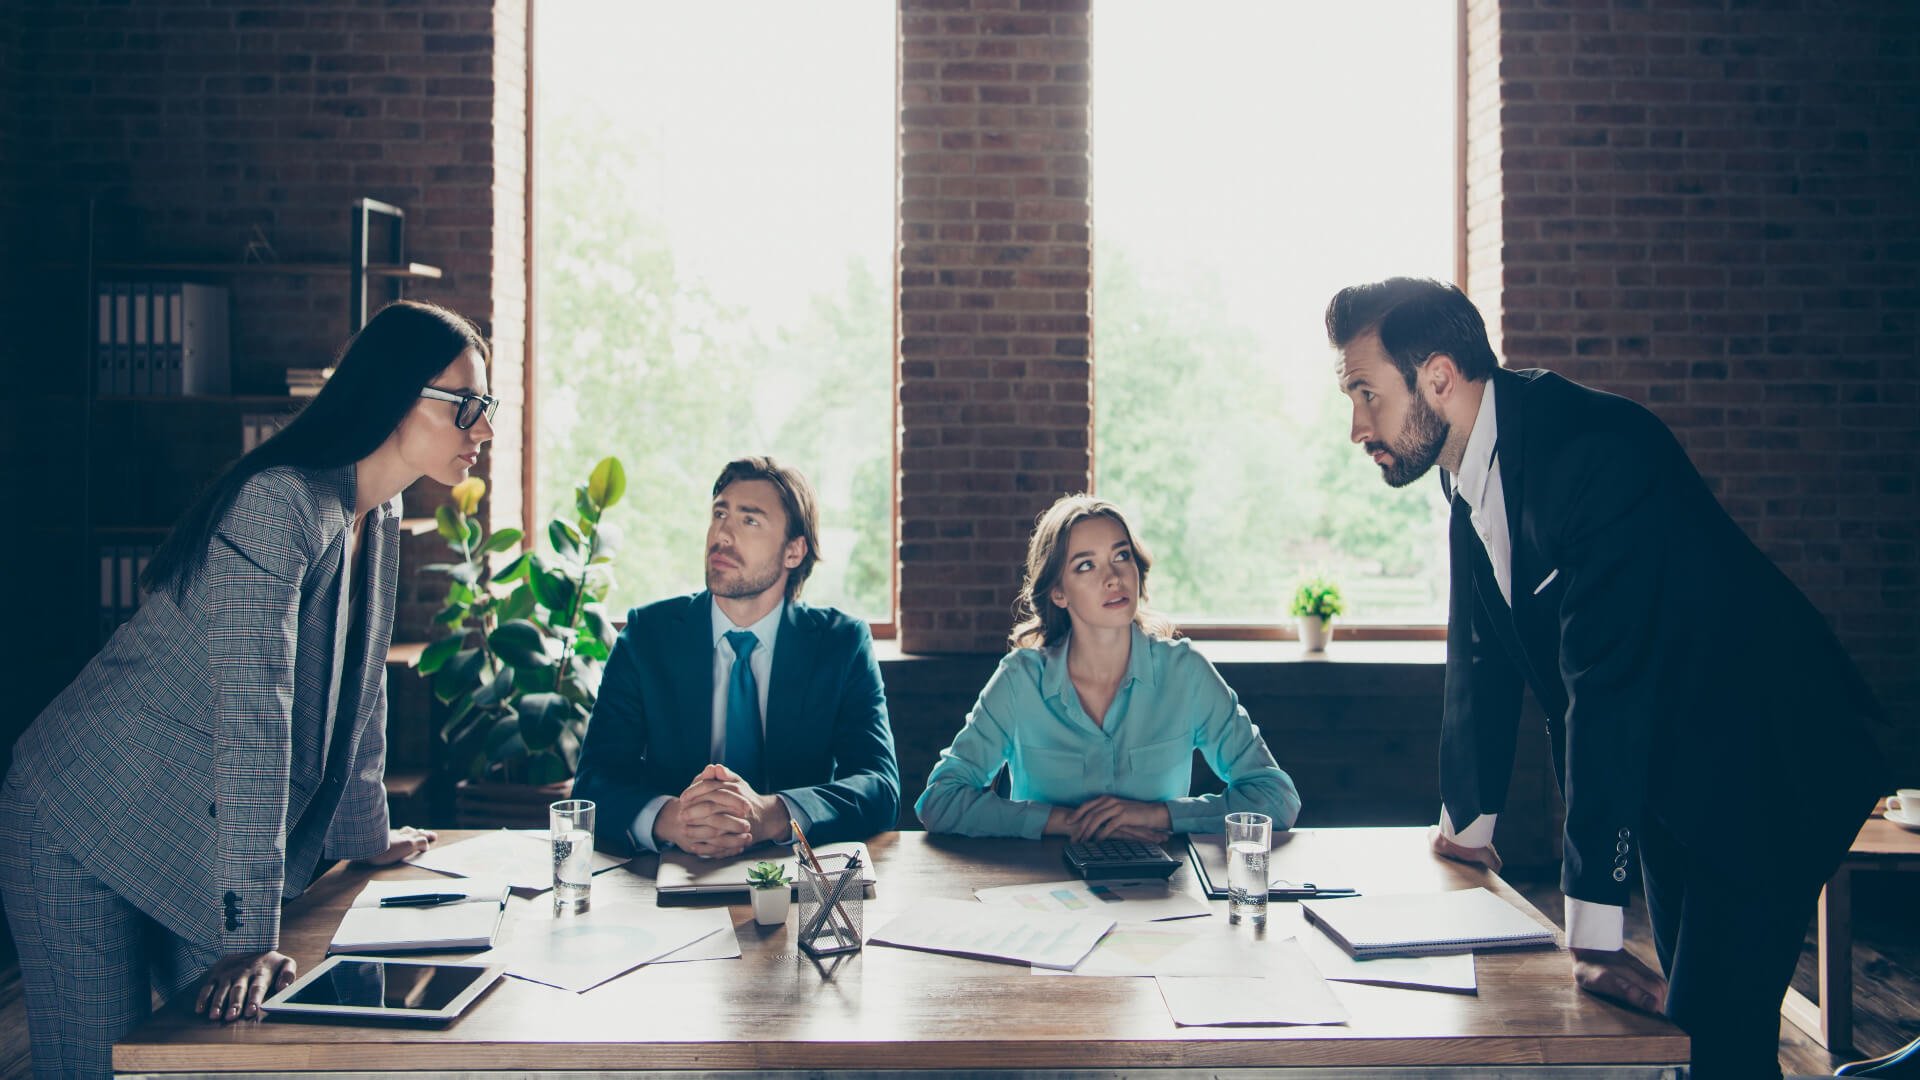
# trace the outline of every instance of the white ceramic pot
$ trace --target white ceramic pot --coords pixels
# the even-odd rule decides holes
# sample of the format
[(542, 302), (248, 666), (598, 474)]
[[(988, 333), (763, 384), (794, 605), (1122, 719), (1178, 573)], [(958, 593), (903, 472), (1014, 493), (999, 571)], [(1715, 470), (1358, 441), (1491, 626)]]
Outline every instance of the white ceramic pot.
[(759, 925), (768, 926), (782, 925), (786, 922), (790, 906), (790, 888), (786, 885), (772, 888), (755, 888), (750, 890), (752, 907), (755, 920)]
[(1331, 635), (1331, 618), (1319, 616), (1298, 616), (1299, 635), (1305, 651), (1311, 653), (1324, 652)]

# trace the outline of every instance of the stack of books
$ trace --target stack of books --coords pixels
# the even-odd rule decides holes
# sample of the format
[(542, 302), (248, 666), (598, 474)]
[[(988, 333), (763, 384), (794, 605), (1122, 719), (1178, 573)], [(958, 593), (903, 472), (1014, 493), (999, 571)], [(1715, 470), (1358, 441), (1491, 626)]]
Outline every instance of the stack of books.
[(286, 383), (289, 395), (294, 397), (309, 398), (317, 395), (327, 379), (331, 376), (333, 369), (329, 368), (290, 368), (286, 370)]

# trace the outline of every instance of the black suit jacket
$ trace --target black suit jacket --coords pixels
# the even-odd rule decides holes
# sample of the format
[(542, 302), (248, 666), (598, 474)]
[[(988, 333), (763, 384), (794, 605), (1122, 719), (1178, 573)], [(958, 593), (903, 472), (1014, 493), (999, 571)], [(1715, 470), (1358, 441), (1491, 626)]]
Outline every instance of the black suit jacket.
[[(778, 629), (767, 697), (763, 753), (764, 793), (786, 795), (809, 817), (808, 840), (817, 844), (862, 838), (895, 827), (899, 803), (898, 771), (882, 681), (866, 623), (836, 610), (789, 602)], [(574, 787), (575, 796), (597, 802), (596, 833), (601, 843), (624, 851), (633, 845), (629, 830), (641, 810), (658, 795), (678, 796), (711, 759), (714, 645), (712, 639), (711, 594), (704, 591), (634, 609), (607, 662)]]
[(1502, 807), (1510, 775), (1523, 685), (1530, 688), (1546, 713), (1565, 807), (1563, 890), (1580, 900), (1624, 906), (1643, 821), (1650, 815), (1692, 851), (1742, 873), (1831, 864), (1833, 836), (1844, 846), (1884, 782), (1867, 725), (1879, 713), (1872, 695), (1818, 612), (1727, 516), (1666, 426), (1641, 406), (1544, 372), (1496, 370), (1497, 429), (1496, 455), (1511, 539), (1511, 606), (1503, 599), (1478, 535), (1458, 521), (1451, 533), (1451, 595), (1441, 769), (1442, 797), (1457, 828)]

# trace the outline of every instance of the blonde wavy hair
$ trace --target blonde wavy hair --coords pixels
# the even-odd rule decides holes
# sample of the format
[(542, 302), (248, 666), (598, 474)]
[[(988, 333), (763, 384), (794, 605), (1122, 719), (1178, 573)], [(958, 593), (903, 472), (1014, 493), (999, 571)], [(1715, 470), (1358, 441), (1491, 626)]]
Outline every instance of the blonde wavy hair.
[(1059, 584), (1067, 557), (1069, 534), (1076, 524), (1096, 516), (1109, 518), (1118, 525), (1129, 540), (1139, 575), (1139, 595), (1134, 622), (1149, 634), (1167, 640), (1178, 634), (1172, 621), (1148, 609), (1148, 578), (1152, 559), (1133, 532), (1118, 505), (1082, 493), (1063, 496), (1036, 518), (1036, 526), (1030, 539), (1022, 587), (1013, 607), (1014, 625), (1009, 638), (1011, 648), (1036, 648), (1054, 645), (1065, 639), (1072, 628), (1069, 611), (1051, 601), (1050, 593)]

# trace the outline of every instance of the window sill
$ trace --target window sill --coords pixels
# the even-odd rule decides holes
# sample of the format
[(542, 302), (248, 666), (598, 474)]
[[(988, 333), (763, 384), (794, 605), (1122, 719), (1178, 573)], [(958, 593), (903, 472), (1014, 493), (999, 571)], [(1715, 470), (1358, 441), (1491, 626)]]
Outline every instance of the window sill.
[[(1288, 664), (1350, 666), (1439, 666), (1445, 663), (1446, 644), (1445, 640), (1342, 640), (1336, 637), (1324, 653), (1307, 654), (1298, 641), (1265, 641), (1204, 639), (1192, 641), (1192, 646), (1215, 665), (1265, 665)], [(911, 664), (936, 661), (951, 661), (953, 657), (946, 654), (910, 654), (901, 652), (897, 639), (874, 640), (875, 657), (881, 664)]]

